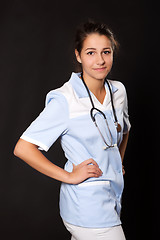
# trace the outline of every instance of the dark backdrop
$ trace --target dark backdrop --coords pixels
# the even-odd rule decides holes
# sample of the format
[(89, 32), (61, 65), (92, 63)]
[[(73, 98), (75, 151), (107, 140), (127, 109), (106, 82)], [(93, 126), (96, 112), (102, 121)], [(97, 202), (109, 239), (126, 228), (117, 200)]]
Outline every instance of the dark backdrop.
[[(153, 2), (138, 0), (110, 1), (55, 1), (45, 1), (14, 0), (10, 1), (4, 1), (0, 3), (0, 101), (1, 106), (0, 129), (1, 133), (0, 192), (0, 235), (7, 240), (11, 238), (22, 239), (70, 239), (70, 235), (65, 229), (60, 218), (58, 206), (60, 183), (45, 176), (35, 171), (22, 161), (13, 156), (13, 149), (21, 134), (43, 109), (46, 94), (51, 90), (60, 86), (69, 79), (71, 73), (74, 69), (73, 58), (73, 45), (76, 26), (89, 17), (107, 23), (115, 33), (120, 43), (120, 51), (116, 59), (110, 77), (121, 81), (125, 84), (128, 94), (130, 119), (132, 127), (124, 162), (126, 172), (125, 177), (125, 187), (123, 198), (122, 221), (127, 240), (153, 239), (152, 225), (157, 235), (158, 227), (158, 215), (159, 203), (157, 194), (158, 186), (158, 145), (159, 126), (158, 115), (158, 81), (156, 73), (156, 50), (158, 49), (157, 30), (158, 13), (152, 9)], [(58, 140), (46, 155), (52, 161), (62, 167), (66, 162)]]

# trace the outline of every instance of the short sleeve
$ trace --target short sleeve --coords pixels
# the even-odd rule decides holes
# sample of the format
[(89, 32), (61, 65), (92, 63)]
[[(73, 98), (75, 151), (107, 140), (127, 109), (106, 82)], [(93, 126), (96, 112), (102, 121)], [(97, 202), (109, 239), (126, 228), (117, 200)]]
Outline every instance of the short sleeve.
[(130, 130), (131, 126), (129, 119), (128, 109), (128, 105), (127, 94), (125, 90), (124, 106), (123, 107), (123, 117), (124, 125), (123, 134), (125, 134)]
[(65, 134), (67, 130), (69, 114), (67, 101), (63, 94), (55, 90), (53, 90), (47, 94), (46, 101), (46, 105), (44, 109), (40, 114), (31, 124), (22, 135), (21, 138), (38, 146), (40, 150), (43, 150), (48, 151), (48, 150), (51, 146), (61, 135)]

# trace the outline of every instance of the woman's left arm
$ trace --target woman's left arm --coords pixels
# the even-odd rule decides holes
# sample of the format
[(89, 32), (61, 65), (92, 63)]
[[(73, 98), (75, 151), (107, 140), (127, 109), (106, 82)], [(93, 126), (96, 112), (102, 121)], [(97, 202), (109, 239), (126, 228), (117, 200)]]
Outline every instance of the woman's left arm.
[(125, 134), (123, 134), (123, 139), (119, 147), (119, 149), (121, 157), (122, 162), (122, 166), (123, 176), (125, 173), (124, 166), (123, 165), (123, 161), (125, 153), (125, 152), (127, 145), (129, 135), (129, 131)]
[(123, 165), (123, 161), (125, 153), (125, 152), (127, 145), (129, 134), (129, 132), (125, 133), (127, 134), (123, 134), (123, 139), (119, 147), (120, 155), (121, 155), (122, 163)]

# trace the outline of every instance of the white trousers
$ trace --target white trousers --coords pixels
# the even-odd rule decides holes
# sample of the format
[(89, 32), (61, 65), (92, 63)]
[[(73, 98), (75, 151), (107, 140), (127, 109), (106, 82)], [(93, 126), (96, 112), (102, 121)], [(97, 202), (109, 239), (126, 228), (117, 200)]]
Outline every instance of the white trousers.
[(126, 240), (125, 236), (124, 235), (123, 229), (122, 229), (121, 225), (116, 226), (107, 228), (96, 228), (98, 229), (80, 227), (73, 225), (70, 224), (64, 221), (64, 224), (67, 229), (71, 234), (72, 235), (71, 240)]

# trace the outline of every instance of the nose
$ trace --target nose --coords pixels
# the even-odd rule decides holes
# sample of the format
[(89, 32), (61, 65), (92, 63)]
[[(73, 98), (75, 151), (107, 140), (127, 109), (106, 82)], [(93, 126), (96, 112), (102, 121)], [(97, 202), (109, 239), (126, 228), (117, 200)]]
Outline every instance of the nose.
[(97, 65), (104, 65), (105, 62), (103, 57), (102, 54), (99, 54), (97, 57)]

